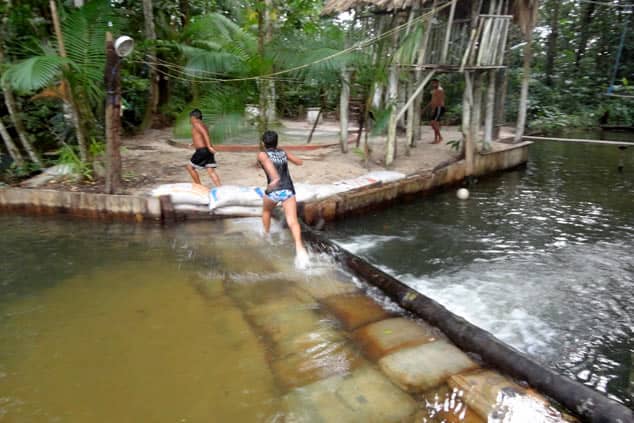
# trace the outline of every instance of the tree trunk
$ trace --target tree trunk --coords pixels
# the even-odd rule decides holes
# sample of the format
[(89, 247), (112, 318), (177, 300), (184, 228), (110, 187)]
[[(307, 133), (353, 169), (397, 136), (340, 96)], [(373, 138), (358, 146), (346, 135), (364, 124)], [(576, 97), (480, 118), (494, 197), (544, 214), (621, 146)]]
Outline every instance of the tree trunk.
[(557, 45), (559, 32), (558, 25), (559, 22), (560, 0), (551, 0), (550, 33), (548, 37), (547, 51), (545, 69), (545, 81), (548, 86), (552, 86), (552, 76), (554, 69), (555, 59), (557, 52)]
[(348, 134), (349, 112), (349, 103), (351, 83), (351, 72), (345, 68), (341, 74), (342, 86), (340, 96), (340, 136), (341, 150), (344, 154), (348, 152)]
[(24, 166), (25, 163), (21, 153), (13, 141), (5, 126), (0, 118), (0, 136), (3, 139), (6, 149), (16, 165), (20, 167)]
[(156, 35), (154, 21), (152, 0), (143, 0), (143, 7), (145, 30), (145, 37), (150, 43), (149, 51), (147, 56), (149, 64), (149, 72), (150, 90), (146, 105), (144, 118), (141, 125), (142, 130), (151, 126), (154, 117), (157, 113), (158, 109), (159, 93), (158, 76), (156, 71), (157, 63), (156, 52), (155, 48), (152, 44), (156, 39)]
[(462, 127), (462, 133), (463, 137), (462, 148), (465, 160), (465, 177), (469, 177), (473, 175), (474, 171), (474, 145), (472, 133), (472, 126), (471, 122), (472, 116), (473, 92), (472, 85), (472, 76), (470, 71), (464, 72), (465, 82), (465, 88), (463, 94)]
[[(391, 110), (385, 152), (385, 166), (390, 166), (396, 157), (397, 151), (397, 113), (399, 78), (400, 67), (395, 58), (399, 39), (399, 31), (394, 31), (392, 37), (391, 54), (392, 60), (389, 72), (388, 83), (388, 106)], [(398, 15), (395, 13), (393, 21), (393, 28), (399, 25)]]
[(521, 141), (525, 129), (528, 103), (528, 94), (530, 78), (532, 54), (532, 38), (531, 34), (528, 34), (528, 38), (524, 48), (522, 84), (521, 87), (521, 91), (518, 114), (517, 125), (515, 136), (515, 141), (517, 142)]
[(185, 27), (188, 24), (189, 20), (189, 1), (187, 0), (179, 0), (180, 17), (181, 23), (181, 27)]
[(42, 163), (35, 149), (33, 148), (32, 143), (21, 118), (18, 113), (13, 93), (10, 88), (4, 83), (2, 89), (3, 90), (6, 106), (22, 146), (27, 153), (32, 162), (36, 164), (40, 167), (42, 167)]
[(483, 150), (486, 151), (490, 150), (492, 139), (493, 141), (493, 129), (495, 116), (495, 98), (496, 94), (495, 90), (496, 86), (496, 70), (488, 70), (488, 82), (485, 113), (485, 127), (483, 143)]
[[(27, 153), (32, 162), (36, 164), (40, 167), (42, 167), (42, 163), (36, 151), (33, 147), (29, 135), (19, 114), (17, 106), (13, 92), (7, 83), (3, 82), (1, 88), (4, 95), (5, 104), (22, 146)], [(4, 61), (4, 52), (2, 42), (0, 42), (0, 66)]]
[[(276, 112), (276, 93), (275, 82), (269, 78), (264, 84), (266, 92), (265, 96), (266, 106), (265, 110), (267, 122), (273, 122), (277, 119)], [(265, 44), (268, 45), (272, 39), (272, 23), (271, 18), (272, 0), (264, 0), (265, 9), (264, 14)]]
[(575, 68), (578, 72), (581, 60), (585, 54), (590, 33), (590, 27), (596, 7), (596, 3), (589, 3), (585, 5), (585, 9), (579, 23), (579, 40), (577, 48), (575, 63)]
[[(88, 138), (84, 127), (82, 121), (78, 104), (77, 104), (73, 90), (67, 80), (65, 80), (65, 96), (70, 107), (72, 123), (76, 131), (76, 136), (79, 148), (80, 158), (84, 163), (88, 163), (89, 159), (87, 144), (88, 146)], [(57, 40), (58, 44), (59, 53), (61, 57), (67, 57), (66, 51), (64, 46), (64, 42), (56, 6), (55, 0), (50, 0), (50, 8)], [(65, 72), (69, 71), (67, 66), (65, 66)]]
[[(412, 119), (414, 128), (413, 138), (411, 142), (411, 146), (414, 147), (417, 140), (421, 139), (422, 132), (421, 129), (421, 116), (423, 95), (421, 92), (413, 104), (414, 106)], [(417, 61), (417, 65), (422, 65), (426, 63), (427, 48), (429, 41), (433, 19), (432, 14), (425, 21), (425, 31), (418, 54)], [(423, 70), (417, 67), (415, 74), (415, 78), (417, 86), (422, 81), (423, 75)], [(432, 11), (437, 7), (438, 0), (434, 0), (432, 4)]]
[(474, 147), (477, 147), (479, 139), (482, 119), (482, 108), (484, 72), (480, 71), (475, 71), (473, 79), (473, 97), (471, 121), (472, 135), (472, 139)]
[(508, 74), (506, 69), (501, 69), (498, 73), (497, 77), (496, 88), (495, 114), (494, 121), (494, 128), (493, 139), (498, 139), (500, 135), (500, 125), (504, 124), (506, 119), (505, 112), (505, 108), (508, 80)]

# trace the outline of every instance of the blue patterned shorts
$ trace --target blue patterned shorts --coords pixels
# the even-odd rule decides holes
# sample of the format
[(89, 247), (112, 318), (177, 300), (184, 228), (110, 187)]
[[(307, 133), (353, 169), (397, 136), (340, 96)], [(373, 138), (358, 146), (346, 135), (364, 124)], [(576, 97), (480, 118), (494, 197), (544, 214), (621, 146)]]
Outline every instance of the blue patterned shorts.
[(294, 196), (293, 192), (290, 190), (278, 190), (267, 194), (267, 197), (271, 200), (276, 203), (282, 202), (291, 198)]

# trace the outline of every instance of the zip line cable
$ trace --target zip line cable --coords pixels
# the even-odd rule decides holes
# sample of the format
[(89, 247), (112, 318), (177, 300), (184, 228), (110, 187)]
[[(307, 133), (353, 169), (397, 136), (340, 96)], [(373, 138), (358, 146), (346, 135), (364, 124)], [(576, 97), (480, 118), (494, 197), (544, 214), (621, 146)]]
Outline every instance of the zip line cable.
[[(418, 22), (450, 6), (452, 2), (448, 2), (416, 18), (409, 23), (405, 23), (397, 26), (376, 36), (367, 39), (357, 43), (350, 47), (332, 54), (305, 64), (300, 65), (287, 69), (263, 75), (237, 78), (196, 78), (196, 82), (238, 82), (254, 80), (270, 80), (279, 75), (282, 75), (311, 67), (311, 66), (331, 60), (342, 55), (347, 54), (355, 50), (359, 50), (375, 43), (391, 35), (395, 32), (403, 30), (408, 26)], [(162, 72), (154, 64), (144, 61), (137, 61), (154, 67), (157, 72)], [(195, 78), (185, 78), (180, 77), (181, 80), (190, 81)], [(184, 75), (188, 75), (188, 72), (181, 70), (177, 71)], [(219, 74), (213, 72), (201, 71), (202, 73)], [(170, 64), (171, 66), (180, 67), (178, 64)], [(164, 70), (162, 73), (165, 74)]]

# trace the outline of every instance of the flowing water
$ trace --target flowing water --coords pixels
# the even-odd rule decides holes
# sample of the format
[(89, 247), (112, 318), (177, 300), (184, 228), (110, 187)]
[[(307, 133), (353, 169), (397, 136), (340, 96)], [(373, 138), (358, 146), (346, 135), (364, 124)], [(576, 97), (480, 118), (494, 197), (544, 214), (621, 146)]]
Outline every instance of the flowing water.
[(0, 216), (0, 422), (360, 422), (432, 422), (459, 421), (482, 423), (488, 415), (505, 416), (505, 421), (562, 422), (561, 412), (531, 392), (458, 350), (436, 329), (408, 315), (372, 288), (366, 287), (341, 270), (329, 257), (313, 255), (310, 270), (298, 273), (293, 264), (293, 249), (287, 231), (278, 227), (268, 240), (258, 235), (259, 220), (193, 223), (169, 228)]
[[(423, 293), (435, 299), (454, 312), (555, 369), (632, 407), (634, 384), (634, 146), (622, 151), (614, 147), (549, 142), (531, 145), (528, 167), (479, 181), (472, 189), (469, 201), (459, 201), (453, 191), (369, 214), (354, 221), (344, 221), (331, 228), (329, 234), (343, 247), (364, 257)], [(624, 165), (622, 173), (617, 170), (620, 161)], [(620, 139), (631, 139), (626, 133)]]

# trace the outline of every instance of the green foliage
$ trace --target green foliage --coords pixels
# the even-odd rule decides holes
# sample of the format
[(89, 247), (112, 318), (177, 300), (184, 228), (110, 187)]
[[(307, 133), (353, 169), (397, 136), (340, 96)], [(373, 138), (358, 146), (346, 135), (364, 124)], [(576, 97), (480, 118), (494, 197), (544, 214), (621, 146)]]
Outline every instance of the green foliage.
[(63, 65), (70, 65), (73, 63), (68, 59), (63, 58), (56, 55), (44, 55), (42, 56), (35, 56), (16, 63), (9, 67), (3, 75), (3, 80), (9, 83), (16, 92), (21, 93), (30, 93), (47, 87), (58, 81), (60, 76)]
[(89, 163), (85, 163), (81, 160), (75, 147), (68, 144), (64, 143), (58, 152), (58, 158), (56, 163), (60, 165), (66, 165), (70, 167), (75, 174), (81, 175), (84, 179), (91, 180), (93, 179), (93, 173), (92, 168)]
[(451, 140), (446, 142), (446, 144), (453, 150), (457, 152), (460, 151), (461, 146), (462, 142), (461, 140)]

